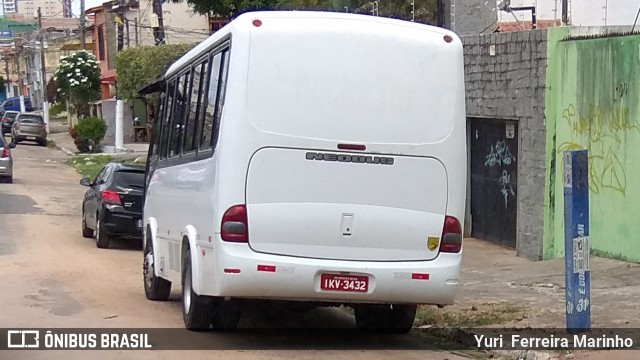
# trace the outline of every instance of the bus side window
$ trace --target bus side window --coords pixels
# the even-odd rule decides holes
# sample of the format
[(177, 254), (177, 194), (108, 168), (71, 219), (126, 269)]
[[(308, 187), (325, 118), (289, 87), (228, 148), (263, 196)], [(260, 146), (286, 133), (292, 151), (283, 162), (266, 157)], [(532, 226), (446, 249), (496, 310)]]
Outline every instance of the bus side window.
[(228, 70), (229, 52), (228, 48), (214, 55), (212, 61), (211, 74), (211, 78), (208, 91), (207, 105), (204, 118), (202, 132), (201, 143), (200, 148), (215, 148), (217, 141), (220, 122), (224, 101), (224, 97), (226, 86), (226, 81)]
[(192, 83), (191, 100), (189, 106), (189, 111), (187, 121), (185, 126), (184, 149), (184, 153), (194, 151), (197, 147), (197, 131), (198, 125), (202, 118), (202, 110), (204, 106), (206, 82), (208, 81), (208, 59), (194, 66), (192, 76)]
[(228, 71), (229, 61), (229, 53), (228, 49), (222, 53), (223, 57), (222, 62), (220, 73), (221, 73), (220, 78), (218, 94), (218, 99), (216, 103), (215, 113), (214, 117), (213, 132), (211, 142), (211, 146), (215, 149), (217, 144), (222, 113), (225, 97)]
[(190, 70), (180, 76), (177, 85), (176, 94), (174, 98), (175, 104), (173, 111), (169, 150), (170, 151), (168, 157), (173, 157), (181, 155), (181, 141), (184, 130), (184, 123), (186, 110), (188, 109), (189, 95), (189, 84)]
[(166, 100), (163, 114), (161, 135), (159, 137), (159, 153), (160, 159), (166, 159), (170, 133), (171, 127), (172, 111), (174, 103), (175, 80), (171, 80), (167, 86)]
[(153, 117), (152, 127), (151, 142), (151, 149), (150, 154), (153, 156), (157, 156), (159, 152), (160, 138), (162, 126), (164, 115), (163, 111), (164, 107), (164, 103), (166, 99), (165, 93), (163, 91), (159, 97), (156, 108), (155, 113)]

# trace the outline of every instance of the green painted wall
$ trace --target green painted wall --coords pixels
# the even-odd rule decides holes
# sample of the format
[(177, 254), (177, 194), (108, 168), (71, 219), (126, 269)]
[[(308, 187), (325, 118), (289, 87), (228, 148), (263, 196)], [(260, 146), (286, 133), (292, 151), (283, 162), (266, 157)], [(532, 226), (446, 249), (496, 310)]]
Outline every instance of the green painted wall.
[(545, 188), (545, 224), (543, 240), (544, 247), (543, 254), (545, 259), (563, 256), (564, 242), (562, 163), (562, 152), (566, 150), (589, 149), (590, 235), (592, 249), (603, 255), (640, 262), (640, 181), (640, 121), (640, 81), (640, 36), (623, 36), (595, 39), (560, 41), (568, 35), (566, 29), (549, 30), (547, 82), (545, 112), (547, 134)]

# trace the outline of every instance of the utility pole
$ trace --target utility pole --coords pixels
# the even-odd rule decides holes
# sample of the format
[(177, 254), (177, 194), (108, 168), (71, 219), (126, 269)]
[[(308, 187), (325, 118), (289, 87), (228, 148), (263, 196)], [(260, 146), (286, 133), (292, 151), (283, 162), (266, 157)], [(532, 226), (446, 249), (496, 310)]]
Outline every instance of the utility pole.
[(80, 0), (80, 17), (81, 43), (81, 47), (84, 51), (86, 48), (86, 38), (85, 17), (85, 0)]
[(160, 45), (165, 43), (165, 37), (163, 21), (162, 0), (153, 0), (153, 12), (156, 16), (152, 20), (151, 25), (153, 29), (154, 33), (155, 43), (156, 45)]
[(39, 34), (41, 50), (41, 63), (42, 79), (41, 83), (42, 91), (42, 103), (43, 117), (45, 122), (47, 133), (49, 132), (49, 121), (48, 104), (46, 96), (46, 85), (47, 81), (46, 70), (45, 56), (44, 47), (44, 39), (45, 41), (44, 30), (42, 24), (42, 18), (41, 7), (38, 7), (38, 14)]
[(135, 45), (138, 46), (139, 44), (139, 40), (138, 23), (138, 17), (134, 18), (134, 22), (135, 38)]

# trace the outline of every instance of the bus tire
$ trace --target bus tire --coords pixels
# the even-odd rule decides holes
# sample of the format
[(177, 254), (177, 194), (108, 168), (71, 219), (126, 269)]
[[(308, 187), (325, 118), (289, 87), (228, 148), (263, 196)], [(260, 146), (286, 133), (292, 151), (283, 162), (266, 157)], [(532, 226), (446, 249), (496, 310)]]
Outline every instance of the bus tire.
[(215, 305), (215, 309), (213, 315), (211, 319), (211, 323), (214, 329), (220, 331), (231, 331), (237, 329), (240, 319), (241, 315), (241, 311), (240, 304), (234, 301), (222, 301)]
[(367, 332), (404, 334), (410, 331), (414, 323), (417, 305), (401, 305), (395, 304), (375, 305), (363, 304), (355, 307), (355, 316), (357, 328), (362, 331)]
[(155, 301), (165, 301), (169, 299), (171, 290), (172, 283), (164, 278), (158, 277), (155, 274), (155, 261), (154, 257), (153, 244), (152, 240), (148, 238), (145, 245), (143, 253), (144, 258), (143, 263), (143, 277), (145, 293), (147, 299)]
[(182, 272), (182, 301), (183, 319), (186, 329), (193, 331), (207, 331), (210, 327), (212, 316), (212, 304), (210, 300), (203, 296), (199, 296), (193, 291), (192, 284), (192, 266), (190, 252), (188, 247), (183, 247), (184, 250)]

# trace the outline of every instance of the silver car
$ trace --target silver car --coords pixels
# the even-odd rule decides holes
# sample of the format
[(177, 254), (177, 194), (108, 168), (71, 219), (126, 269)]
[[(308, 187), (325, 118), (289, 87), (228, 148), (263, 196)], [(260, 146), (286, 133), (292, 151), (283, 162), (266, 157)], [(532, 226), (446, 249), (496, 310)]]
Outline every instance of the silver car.
[(46, 146), (47, 142), (47, 135), (46, 126), (43, 118), (41, 115), (34, 113), (19, 113), (13, 123), (11, 132), (12, 136), (12, 142), (16, 144), (22, 141), (28, 140), (37, 142), (40, 146)]
[(13, 183), (13, 159), (11, 153), (11, 149), (16, 147), (14, 143), (7, 143), (3, 136), (0, 136), (0, 182)]

